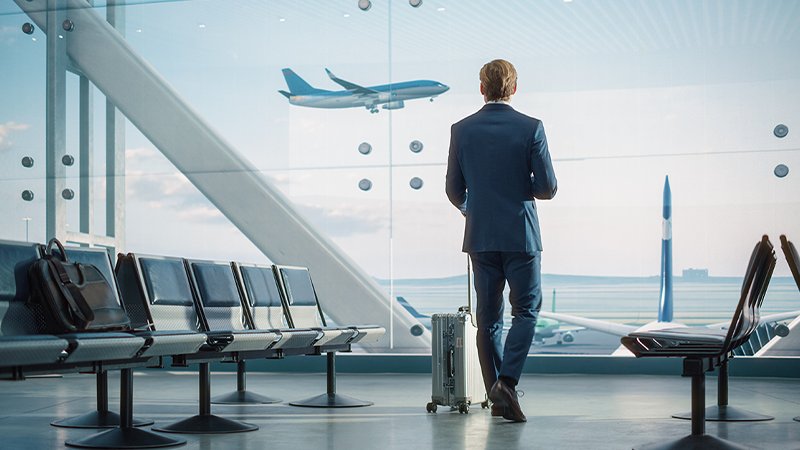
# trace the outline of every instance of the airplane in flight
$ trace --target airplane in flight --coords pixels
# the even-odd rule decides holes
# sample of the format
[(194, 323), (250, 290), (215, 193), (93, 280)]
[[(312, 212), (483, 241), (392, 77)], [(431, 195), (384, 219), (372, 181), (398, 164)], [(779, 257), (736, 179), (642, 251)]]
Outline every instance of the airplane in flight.
[(338, 78), (329, 69), (325, 69), (330, 79), (344, 88), (344, 90), (334, 91), (318, 89), (313, 87), (289, 68), (282, 69), (289, 91), (281, 90), (277, 91), (288, 99), (290, 104), (309, 107), (330, 109), (339, 108), (364, 107), (373, 114), (379, 112), (378, 105), (387, 110), (403, 109), (405, 101), (422, 98), (429, 98), (431, 102), (437, 96), (447, 91), (449, 87), (439, 82), (430, 80), (418, 80), (366, 87)]
[[(662, 222), (662, 247), (660, 276), (661, 280), (658, 315), (658, 319), (642, 326), (634, 326), (560, 313), (542, 311), (539, 316), (579, 326), (584, 328), (622, 337), (634, 332), (657, 330), (686, 326), (677, 322), (673, 322), (672, 246), (671, 199), (671, 192), (668, 175), (665, 180), (663, 195)], [(800, 315), (800, 310), (763, 316), (759, 317), (759, 324), (772, 324), (782, 321), (792, 319)], [(611, 354), (617, 356), (634, 356), (628, 349), (621, 345)], [(723, 329), (728, 326), (730, 322), (724, 322), (707, 325), (708, 328), (717, 329)]]

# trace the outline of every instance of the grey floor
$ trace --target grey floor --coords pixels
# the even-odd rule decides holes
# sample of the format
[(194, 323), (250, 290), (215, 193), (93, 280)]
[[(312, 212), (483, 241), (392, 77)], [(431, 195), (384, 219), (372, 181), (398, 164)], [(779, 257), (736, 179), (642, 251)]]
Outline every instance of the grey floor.
[[(520, 387), (526, 393), (520, 400), (529, 420), (526, 424), (510, 424), (477, 408), (465, 416), (441, 408), (437, 414), (426, 414), (424, 405), (430, 398), (430, 377), (425, 375), (343, 375), (339, 376), (339, 392), (375, 401), (375, 407), (333, 410), (298, 408), (283, 404), (251, 406), (212, 406), (213, 413), (259, 425), (259, 431), (229, 435), (183, 435), (189, 442), (179, 449), (428, 449), (468, 448), (485, 449), (542, 448), (591, 449), (629, 449), (637, 445), (689, 435), (690, 422), (669, 418), (670, 414), (689, 409), (689, 380), (676, 376), (525, 375)], [(51, 420), (89, 411), (94, 407), (94, 377), (90, 375), (69, 375), (62, 378), (35, 378), (22, 381), (0, 381), (0, 449), (40, 449), (63, 448), (63, 441), (92, 434), (92, 430), (62, 429), (49, 426)], [(732, 378), (731, 383), (731, 404), (775, 416), (773, 421), (757, 423), (707, 424), (708, 433), (750, 446), (766, 449), (800, 449), (800, 423), (791, 419), (800, 414), (800, 379)], [(159, 425), (197, 414), (197, 377), (195, 373), (156, 370), (135, 372), (135, 415), (154, 419)], [(247, 386), (253, 391), (291, 401), (324, 392), (324, 374), (292, 374), (250, 373)], [(212, 377), (214, 395), (234, 390), (234, 373), (214, 373)], [(109, 377), (113, 409), (117, 409), (118, 379), (114, 373)], [(715, 383), (712, 377), (707, 384), (709, 402), (714, 402)]]

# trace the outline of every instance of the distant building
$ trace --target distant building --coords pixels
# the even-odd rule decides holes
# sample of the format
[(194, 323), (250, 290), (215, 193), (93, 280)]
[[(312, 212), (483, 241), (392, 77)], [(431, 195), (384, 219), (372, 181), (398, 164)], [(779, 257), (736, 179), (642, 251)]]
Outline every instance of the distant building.
[(691, 268), (682, 270), (682, 278), (689, 281), (700, 280), (704, 280), (708, 279), (708, 269), (698, 269)]

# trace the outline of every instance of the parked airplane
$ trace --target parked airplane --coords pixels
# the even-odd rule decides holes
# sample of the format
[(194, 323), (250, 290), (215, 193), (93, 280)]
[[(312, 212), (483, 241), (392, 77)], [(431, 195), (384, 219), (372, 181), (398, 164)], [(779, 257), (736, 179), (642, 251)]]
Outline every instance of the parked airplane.
[[(552, 318), (543, 317), (540, 311), (540, 315), (536, 323), (534, 338), (534, 343), (542, 345), (546, 343), (545, 339), (556, 338), (556, 342), (559, 346), (563, 343), (572, 343), (575, 339), (575, 333), (585, 329), (585, 327), (574, 326), (570, 327), (563, 326), (559, 321)], [(556, 290), (553, 288), (551, 312), (556, 313)]]
[[(556, 337), (558, 344), (574, 342), (575, 338), (573, 334), (586, 328), (582, 327), (561, 327), (559, 321), (540, 317), (536, 324), (535, 328), (534, 343), (540, 345), (545, 343), (545, 339)], [(423, 314), (416, 310), (403, 296), (398, 296), (396, 301), (401, 305), (414, 317), (422, 323), (426, 328), (431, 329), (431, 316)]]
[(398, 303), (406, 309), (411, 315), (422, 323), (429, 331), (432, 327), (431, 320), (431, 316), (427, 315), (421, 313), (417, 310), (402, 296), (398, 296), (397, 299)]
[(345, 88), (345, 90), (331, 91), (314, 88), (289, 68), (282, 69), (289, 91), (278, 90), (294, 105), (319, 108), (339, 108), (364, 107), (372, 113), (378, 113), (378, 105), (387, 110), (400, 109), (404, 107), (404, 101), (421, 98), (429, 98), (431, 102), (437, 96), (447, 91), (449, 87), (439, 82), (430, 80), (418, 80), (366, 87), (338, 78), (327, 67), (325, 70), (331, 80)]
[[(593, 330), (622, 337), (636, 331), (656, 330), (686, 326), (673, 321), (672, 265), (672, 250), (671, 193), (668, 176), (665, 180), (663, 195), (662, 226), (661, 283), (658, 316), (658, 320), (639, 327), (553, 312), (541, 312), (539, 316), (584, 327)], [(759, 324), (771, 323), (791, 319), (800, 315), (800, 310), (791, 312), (779, 313), (759, 317)], [(621, 345), (612, 355), (623, 355), (632, 356), (631, 352)], [(708, 325), (709, 328), (725, 328), (729, 322)]]

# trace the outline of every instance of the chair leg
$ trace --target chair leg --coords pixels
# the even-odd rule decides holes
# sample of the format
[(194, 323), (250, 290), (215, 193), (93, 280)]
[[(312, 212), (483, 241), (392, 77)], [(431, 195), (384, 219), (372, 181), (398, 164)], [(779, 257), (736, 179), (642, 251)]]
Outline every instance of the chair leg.
[(265, 396), (246, 390), (246, 361), (241, 360), (237, 362), (237, 390), (228, 394), (224, 394), (214, 397), (211, 401), (212, 404), (264, 404), (279, 403), (283, 400)]
[(369, 406), (374, 404), (372, 402), (361, 400), (345, 395), (336, 393), (335, 351), (331, 351), (326, 353), (327, 359), (327, 369), (326, 373), (327, 383), (327, 392), (323, 394), (302, 400), (288, 403), (293, 406), (308, 407), (331, 408), (356, 407)]
[[(753, 412), (732, 406), (728, 405), (728, 381), (729, 377), (728, 366), (728, 359), (720, 365), (718, 372), (718, 387), (717, 404), (706, 408), (705, 415), (707, 421), (733, 422), (746, 421), (764, 421), (773, 420), (774, 417)], [(690, 420), (692, 416), (689, 412), (673, 414), (672, 418)]]
[[(108, 405), (108, 375), (107, 371), (103, 370), (96, 373), (96, 401), (97, 405), (96, 410), (77, 416), (58, 420), (51, 423), (52, 426), (70, 428), (114, 428), (120, 426), (120, 415), (109, 410)], [(133, 419), (133, 426), (138, 427), (152, 425), (155, 421), (148, 419)]]
[[(691, 375), (692, 380), (691, 397), (692, 414), (691, 421), (691, 435), (675, 440), (650, 444), (635, 447), (635, 449), (645, 450), (743, 450), (748, 448), (723, 439), (705, 434), (705, 374), (702, 368), (702, 361), (695, 365), (690, 361), (684, 361), (684, 375)], [(690, 371), (687, 373), (687, 366)]]
[(252, 431), (259, 430), (258, 426), (217, 416), (211, 414), (210, 383), (210, 365), (207, 361), (199, 364), (200, 368), (199, 373), (199, 414), (177, 422), (164, 426), (153, 427), (154, 430), (171, 433), (202, 434), (210, 434), (233, 433)]
[(69, 440), (64, 443), (68, 446), (82, 448), (107, 448), (122, 449), (159, 448), (175, 446), (186, 444), (186, 440), (176, 439), (134, 427), (133, 420), (133, 385), (132, 368), (121, 369), (120, 382), (121, 388), (119, 426), (78, 440)]

